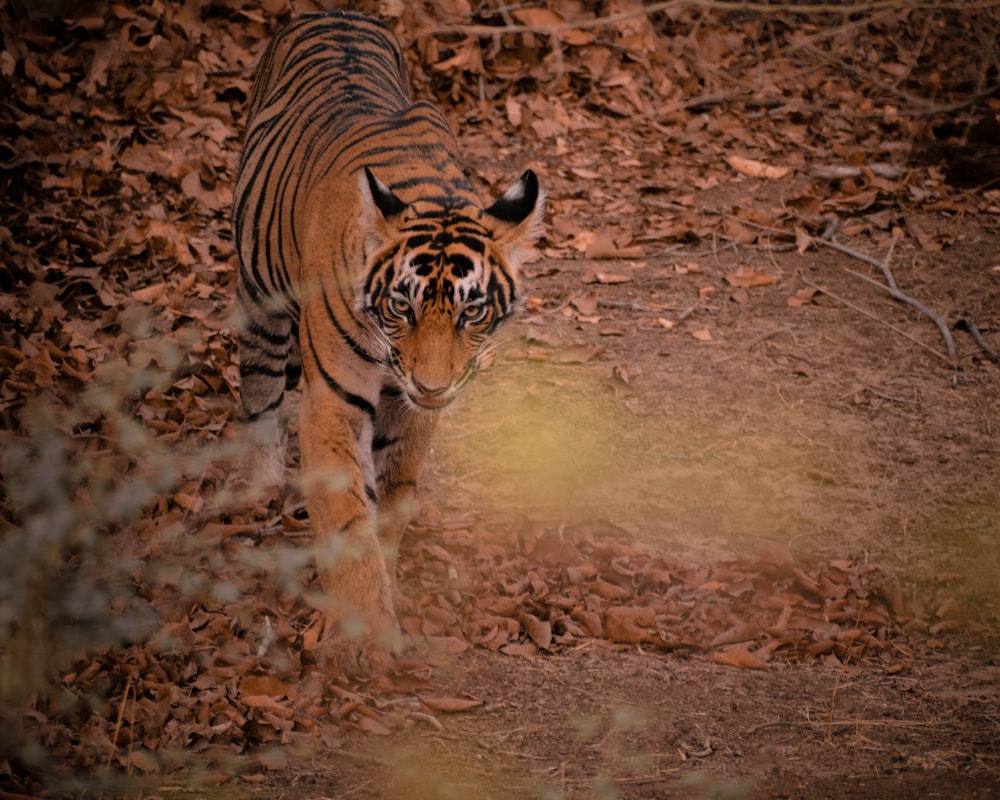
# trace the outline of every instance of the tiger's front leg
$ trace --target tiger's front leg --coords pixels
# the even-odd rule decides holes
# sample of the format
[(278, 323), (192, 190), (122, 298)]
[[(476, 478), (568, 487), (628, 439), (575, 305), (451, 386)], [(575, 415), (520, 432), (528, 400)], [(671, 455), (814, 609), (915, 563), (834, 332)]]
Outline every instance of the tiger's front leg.
[(397, 583), (396, 566), (399, 545), (403, 532), (416, 513), (415, 490), (438, 416), (434, 413), (415, 409), (404, 399), (399, 391), (391, 387), (385, 387), (382, 392), (376, 414), (376, 428), (372, 446), (378, 494), (378, 532), (391, 581), (394, 591)]
[(329, 663), (348, 675), (367, 674), (384, 670), (401, 647), (401, 638), (392, 598), (392, 586), (376, 532), (374, 473), (371, 456), (372, 419), (363, 409), (322, 385), (306, 384), (300, 415), (300, 440), (306, 501), (316, 540), (317, 568), (325, 594), (322, 610), (325, 616), (324, 637), (317, 654), (321, 665)]

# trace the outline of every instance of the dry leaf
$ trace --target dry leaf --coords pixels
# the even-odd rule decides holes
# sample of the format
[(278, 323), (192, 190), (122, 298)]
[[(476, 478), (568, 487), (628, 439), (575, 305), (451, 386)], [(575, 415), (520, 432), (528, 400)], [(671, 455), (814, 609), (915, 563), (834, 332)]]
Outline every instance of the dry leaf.
[(159, 304), (166, 294), (167, 288), (167, 284), (162, 282), (135, 290), (130, 294), (134, 299), (151, 304), (155, 303)]
[(454, 636), (427, 636), (426, 639), (431, 648), (435, 651), (441, 653), (445, 653), (454, 655), (464, 652), (470, 648), (469, 642)]
[(628, 364), (620, 363), (622, 364), (617, 364), (612, 367), (612, 379), (620, 382), (626, 386), (631, 386), (631, 376), (630, 369)]
[(643, 248), (639, 245), (624, 247), (618, 247), (608, 235), (597, 235), (586, 247), (585, 254), (588, 259), (598, 260), (605, 259), (632, 259), (643, 258)]
[(529, 27), (543, 29), (562, 25), (565, 21), (559, 14), (547, 8), (527, 8), (523, 7), (514, 9), (511, 12), (512, 16), (519, 22)]
[(127, 756), (123, 755), (119, 757), (124, 766), (130, 766), (146, 773), (159, 772), (160, 768), (159, 762), (155, 755), (147, 750), (137, 748), (128, 752)]
[(628, 282), (632, 279), (630, 276), (619, 273), (610, 273), (595, 267), (589, 267), (582, 278), (583, 283), (617, 284)]
[(245, 696), (264, 695), (274, 698), (284, 697), (293, 700), (298, 696), (298, 692), (288, 684), (273, 676), (265, 675), (254, 675), (243, 677), (239, 682), (239, 688), (240, 694)]
[(723, 221), (722, 227), (723, 235), (730, 240), (739, 243), (748, 244), (752, 243), (756, 240), (758, 235), (756, 231), (745, 225), (736, 218), (727, 216)]
[(552, 627), (550, 622), (540, 620), (532, 614), (526, 613), (522, 613), (519, 619), (526, 633), (541, 650), (547, 650), (551, 647), (552, 641)]
[(647, 606), (632, 607), (620, 606), (607, 609), (604, 615), (604, 628), (606, 637), (614, 641), (637, 644), (657, 642), (661, 640), (657, 627), (656, 617), (653, 609)]
[(292, 713), (286, 707), (271, 697), (264, 695), (247, 695), (240, 698), (241, 702), (248, 707), (253, 708), (263, 708), (283, 713)]
[(794, 295), (788, 297), (786, 300), (787, 305), (791, 307), (801, 307), (812, 303), (817, 295), (821, 293), (821, 290), (811, 287), (807, 287), (802, 289), (797, 290)]
[(366, 732), (382, 736), (388, 736), (393, 733), (392, 729), (387, 726), (380, 720), (366, 716), (360, 716), (356, 723), (360, 729)]
[(538, 647), (532, 643), (509, 643), (500, 648), (500, 652), (508, 655), (520, 657), (532, 657), (538, 655)]
[(763, 271), (741, 266), (737, 270), (727, 273), (725, 277), (728, 283), (733, 286), (748, 288), (754, 288), (772, 285), (777, 282), (777, 277), (769, 273)]
[(733, 155), (729, 155), (724, 158), (732, 168), (743, 175), (756, 178), (775, 179), (783, 178), (791, 172), (791, 167), (781, 167), (768, 165), (760, 161)]
[(597, 313), (598, 309), (598, 294), (594, 289), (582, 295), (575, 297), (571, 302), (574, 307), (580, 314), (589, 315), (593, 315)]
[(737, 667), (743, 669), (767, 670), (767, 664), (753, 654), (746, 650), (736, 650), (724, 652), (713, 652), (713, 662), (720, 665)]
[(812, 245), (812, 237), (800, 226), (795, 226), (794, 230), (796, 247), (798, 253), (802, 254)]
[(571, 364), (580, 364), (585, 363), (603, 354), (606, 350), (605, 346), (598, 345), (576, 344), (560, 349), (556, 354), (555, 359), (558, 363)]

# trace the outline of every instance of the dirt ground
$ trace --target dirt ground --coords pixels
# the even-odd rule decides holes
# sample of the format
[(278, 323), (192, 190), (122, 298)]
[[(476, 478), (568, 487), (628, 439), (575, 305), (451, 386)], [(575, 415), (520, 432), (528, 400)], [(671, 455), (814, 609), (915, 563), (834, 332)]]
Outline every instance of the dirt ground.
[[(843, 557), (879, 565), (898, 577), (907, 592), (931, 597), (946, 584), (972, 627), (942, 637), (912, 636), (912, 668), (892, 675), (877, 659), (848, 664), (775, 660), (764, 672), (719, 666), (705, 652), (655, 652), (597, 641), (551, 656), (513, 657), (479, 648), (459, 655), (433, 678), (435, 690), (481, 697), (485, 707), (380, 739), (361, 737), (343, 742), (344, 757), (319, 758), (267, 787), (288, 797), (843, 798), (994, 797), (1000, 790), (1000, 664), (997, 647), (1000, 512), (997, 365), (969, 356), (955, 370), (900, 333), (935, 346), (933, 324), (847, 271), (875, 272), (843, 253), (701, 247), (652, 258), (610, 261), (540, 259), (530, 267), (531, 307), (513, 326), (505, 353), (444, 419), (422, 491), (425, 504), (508, 530), (513, 548), (519, 530), (611, 520), (645, 550), (694, 566), (756, 555), (767, 543), (780, 542), (808, 564)], [(954, 247), (928, 258), (903, 242), (895, 253), (896, 281), (951, 309), (977, 309), (996, 320), (1000, 289), (996, 264), (997, 220), (986, 216), (957, 224)], [(780, 280), (736, 300), (724, 276), (742, 265), (769, 270)], [(749, 191), (735, 182), (695, 201), (709, 207)], [(801, 308), (790, 307), (786, 299), (812, 283), (829, 289)], [(594, 267), (629, 279), (596, 286), (583, 280)], [(584, 363), (558, 364), (554, 354), (567, 347), (593, 356)], [(577, 314), (573, 301), (596, 290), (598, 313)], [(671, 330), (654, 323), (693, 307), (694, 311)], [(977, 349), (971, 340), (958, 340), (963, 354)], [(712, 337), (704, 342), (691, 334), (706, 328)], [(843, 301), (874, 313), (868, 318)]]

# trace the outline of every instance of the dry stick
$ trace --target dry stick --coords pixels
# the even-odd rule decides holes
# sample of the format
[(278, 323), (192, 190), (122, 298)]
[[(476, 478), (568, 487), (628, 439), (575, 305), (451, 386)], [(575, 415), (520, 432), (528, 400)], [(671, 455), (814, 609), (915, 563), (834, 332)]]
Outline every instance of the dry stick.
[(964, 330), (968, 332), (983, 351), (986, 358), (992, 362), (1000, 364), (1000, 354), (985, 341), (971, 316), (967, 316), (956, 322), (956, 328)]
[[(112, 736), (112, 749), (109, 753), (106, 768), (110, 769), (111, 763), (114, 757), (117, 747), (118, 737), (123, 723), (128, 701), (130, 691), (133, 687), (133, 679), (136, 671), (133, 667), (129, 672), (121, 704), (118, 710), (118, 714), (114, 730)], [(103, 800), (103, 790), (99, 796), (99, 800)], [(129, 758), (127, 763), (131, 763), (131, 758)], [(131, 743), (130, 745), (130, 754), (131, 752)]]
[[(880, 727), (902, 729), (917, 729), (930, 727), (939, 728), (943, 724), (938, 720), (931, 721), (884, 719), (829, 719), (825, 722), (806, 720), (778, 720), (762, 723), (747, 730), (745, 735), (752, 735), (762, 730), (772, 727), (801, 727), (814, 730), (828, 729), (831, 725), (841, 727)], [(961, 728), (959, 724), (951, 723), (952, 728)]]
[[(845, 657), (841, 664), (841, 669), (836, 673), (834, 684), (832, 691), (827, 726), (827, 741), (832, 742), (833, 726), (833, 716), (841, 677), (845, 671), (850, 661), (851, 650), (849, 646), (845, 644)], [(859, 603), (858, 612), (855, 621), (854, 632), (858, 631), (860, 623), (860, 616), (864, 607)]]
[[(588, 19), (541, 25), (519, 24), (507, 24), (499, 26), (477, 25), (445, 25), (419, 31), (417, 35), (445, 33), (462, 33), (487, 36), (500, 34), (528, 32), (553, 35), (564, 31), (589, 29), (615, 24), (643, 15), (647, 16), (674, 8), (692, 6), (705, 10), (732, 10), (734, 6), (733, 0), (662, 0), (640, 8)], [(793, 13), (801, 15), (825, 13), (835, 13), (845, 16), (862, 12), (868, 14), (886, 9), (898, 10), (900, 0), (869, 0), (852, 3), (823, 2), (805, 3), (774, 3), (749, 0), (743, 0), (738, 4), (741, 11), (765, 14)], [(981, 0), (972, 4), (967, 0), (944, 2), (940, 0), (911, 0), (906, 7), (913, 10), (926, 9), (941, 11), (947, 9), (986, 9), (1000, 6), (1000, 0)]]
[(910, 334), (887, 322), (881, 317), (857, 305), (800, 275), (800, 278), (805, 284), (867, 317), (883, 325), (891, 330), (916, 344), (944, 361), (949, 361), (948, 355), (926, 344)]
[[(937, 325), (944, 341), (951, 361), (953, 362), (958, 358), (953, 338), (946, 322), (940, 315), (917, 300), (899, 290), (897, 285), (888, 265), (888, 260), (894, 249), (898, 236), (894, 233), (886, 259), (882, 261), (844, 245), (831, 238), (822, 238), (812, 237), (811, 241), (831, 248), (876, 267), (881, 271), (889, 286), (884, 286), (866, 277), (865, 279), (888, 292), (895, 299), (911, 306), (927, 317)], [(939, 355), (938, 351), (931, 350)]]

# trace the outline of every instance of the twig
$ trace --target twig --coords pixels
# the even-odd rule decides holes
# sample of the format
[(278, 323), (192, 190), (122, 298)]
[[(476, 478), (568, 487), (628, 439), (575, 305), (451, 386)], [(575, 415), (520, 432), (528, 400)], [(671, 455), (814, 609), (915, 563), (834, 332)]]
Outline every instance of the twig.
[(916, 405), (917, 401), (906, 398), (885, 394), (877, 391), (871, 387), (867, 387), (866, 390), (875, 397), (885, 400), (896, 403)]
[(939, 721), (902, 720), (890, 719), (829, 719), (823, 722), (808, 720), (777, 720), (759, 724), (746, 731), (746, 735), (753, 735), (762, 730), (773, 727), (799, 727), (814, 730), (828, 729), (831, 725), (841, 727), (881, 727), (903, 729), (917, 729), (941, 726)]
[(416, 711), (410, 711), (408, 714), (409, 718), (426, 722), (439, 731), (443, 729), (443, 725), (437, 718), (430, 714)]
[[(117, 718), (113, 732), (111, 742), (112, 748), (108, 755), (106, 767), (110, 768), (112, 761), (117, 750), (119, 734), (123, 723), (126, 709), (128, 704), (129, 694), (133, 687), (133, 680), (135, 673), (135, 669), (131, 668), (128, 675), (121, 703), (118, 710)], [(131, 769), (131, 753), (133, 738), (130, 738), (129, 755), (127, 762), (129, 769), (129, 774)], [(99, 796), (99, 800), (103, 800), (103, 791)]]
[(604, 300), (598, 300), (597, 307), (618, 310), (622, 310), (646, 313), (657, 313), (663, 311), (667, 307), (655, 307), (638, 303)]
[(992, 362), (1000, 364), (1000, 354), (985, 341), (977, 327), (974, 320), (970, 314), (957, 321), (955, 328), (968, 332), (983, 351), (985, 357)]
[(804, 277), (800, 276), (805, 284), (869, 318), (885, 326), (916, 344), (944, 361), (949, 361), (948, 355), (930, 346), (908, 333), (887, 322), (876, 314), (870, 312)]
[[(448, 33), (461, 33), (486, 36), (511, 33), (557, 34), (569, 30), (582, 30), (612, 25), (643, 15), (647, 16), (683, 5), (691, 5), (690, 0), (663, 0), (639, 8), (592, 18), (545, 25), (507, 24), (498, 26), (478, 25), (446, 25), (418, 31), (417, 35)], [(870, 0), (854, 3), (820, 2), (789, 5), (743, 0), (739, 4), (741, 11), (765, 14), (792, 13), (801, 15), (825, 13), (836, 13), (847, 18), (849, 14), (862, 13), (868, 14), (887, 9), (898, 10), (899, 0)], [(924, 8), (938, 10), (949, 8), (968, 9), (969, 1), (944, 3), (940, 0), (913, 0), (906, 6), (914, 10)], [(733, 0), (696, 0), (693, 4), (703, 10), (733, 10)], [(973, 8), (992, 8), (1000, 5), (999, 0), (980, 0)]]
[[(836, 674), (831, 696), (829, 713), (827, 721), (827, 741), (832, 741), (834, 713), (836, 706), (836, 698), (841, 678), (850, 663), (851, 657), (851, 648), (847, 647), (840, 669)], [(864, 604), (859, 604), (857, 614), (855, 617), (853, 632), (858, 633), (860, 626), (860, 617), (864, 609)]]
[(769, 339), (782, 334), (791, 332), (789, 328), (786, 327), (766, 332), (756, 337), (746, 345), (746, 349), (751, 352), (756, 347)]
[(822, 237), (824, 238), (811, 237), (811, 241), (822, 244), (857, 259), (876, 267), (882, 270), (882, 263), (876, 258), (848, 247), (833, 239)]
[(803, 48), (819, 59), (831, 66), (835, 66), (860, 80), (869, 82), (878, 89), (896, 95), (912, 106), (920, 108), (924, 114), (937, 114), (960, 110), (979, 101), (983, 98), (995, 94), (997, 87), (993, 86), (984, 91), (975, 93), (959, 102), (951, 104), (939, 104), (927, 99), (907, 92), (898, 86), (883, 82), (872, 73), (848, 63), (843, 59), (827, 53), (811, 44), (806, 43)]
[[(118, 710), (117, 718), (112, 736), (112, 745), (117, 747), (117, 742), (124, 718), (130, 692), (132, 688), (132, 683), (135, 671), (134, 669), (130, 669), (121, 703)], [(109, 755), (108, 766), (110, 766), (111, 760), (115, 752), (113, 752)]]
[(894, 230), (887, 255), (884, 260), (880, 260), (842, 244), (834, 239), (832, 231), (821, 237), (811, 237), (812, 242), (819, 243), (876, 267), (881, 271), (888, 285), (884, 287), (876, 282), (866, 279), (885, 290), (895, 299), (909, 305), (930, 319), (938, 328), (945, 343), (949, 358), (954, 363), (957, 359), (957, 353), (953, 338), (946, 322), (939, 314), (899, 289), (888, 265), (900, 235)]
[(690, 317), (700, 307), (696, 304), (689, 307), (682, 312), (677, 318), (674, 322), (675, 326), (678, 325)]
[(877, 176), (892, 180), (897, 180), (905, 174), (905, 169), (894, 165), (882, 163), (872, 163), (861, 166), (843, 165), (815, 165), (808, 171), (813, 175), (820, 178), (832, 180), (863, 176), (867, 170)]

